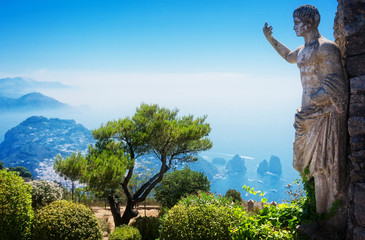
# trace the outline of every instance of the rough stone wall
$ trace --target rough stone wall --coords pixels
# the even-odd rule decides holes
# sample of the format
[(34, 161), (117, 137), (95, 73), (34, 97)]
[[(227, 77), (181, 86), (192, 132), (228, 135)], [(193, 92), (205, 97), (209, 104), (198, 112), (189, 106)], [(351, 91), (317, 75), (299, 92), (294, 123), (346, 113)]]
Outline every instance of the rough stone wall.
[(344, 59), (344, 63), (347, 73), (351, 90), (348, 125), (349, 137), (349, 158), (348, 156), (349, 186), (348, 196), (349, 204), (349, 214), (347, 235), (347, 239), (365, 239), (365, 0), (338, 0), (338, 6), (334, 28), (336, 41), (340, 48)]

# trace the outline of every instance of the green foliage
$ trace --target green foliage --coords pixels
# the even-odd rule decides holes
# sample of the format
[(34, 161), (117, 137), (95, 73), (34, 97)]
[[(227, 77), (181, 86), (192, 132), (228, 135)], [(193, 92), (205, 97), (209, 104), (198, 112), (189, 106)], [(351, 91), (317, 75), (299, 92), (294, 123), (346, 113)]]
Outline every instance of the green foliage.
[(4, 169), (0, 171), (0, 240), (9, 240), (28, 239), (30, 235), (31, 223), (33, 216), (33, 211), (31, 205), (31, 187), (29, 184), (25, 184), (23, 179), (19, 177), (17, 173), (13, 172), (8, 172)]
[(73, 240), (98, 240), (102, 239), (102, 232), (97, 220), (92, 210), (83, 205), (62, 200), (60, 201), (56, 201), (44, 207), (37, 212), (34, 219), (32, 236), (34, 240), (66, 240), (64, 239)]
[(300, 222), (302, 210), (299, 206), (294, 204), (290, 205), (286, 204), (281, 204), (277, 207), (271, 206), (272, 207), (266, 206), (261, 210), (257, 213), (251, 213), (241, 212), (241, 215), (243, 218), (241, 225), (236, 228), (232, 228), (233, 240), (254, 239), (298, 239), (298, 235), (296, 231), (296, 227)]
[(316, 209), (315, 190), (314, 182), (314, 178), (308, 179), (308, 175), (309, 173), (308, 166), (301, 174), (303, 188), (305, 192), (305, 196), (300, 199), (297, 203), (303, 210), (302, 222), (307, 222), (307, 223), (319, 220), (320, 217), (318, 213), (317, 215)]
[(11, 171), (18, 172), (20, 177), (32, 179), (33, 177), (32, 173), (26, 168), (22, 166), (18, 166), (16, 167), (10, 167), (9, 166), (8, 171)]
[[(97, 141), (95, 145), (89, 147), (88, 153), (84, 159), (81, 155), (73, 155), (69, 158), (63, 159), (59, 157), (55, 165), (55, 169), (57, 169), (70, 159), (73, 162), (80, 162), (82, 166), (81, 176), (76, 174), (78, 180), (83, 183), (87, 184), (88, 188), (95, 192), (103, 192), (109, 200), (109, 204), (116, 207), (111, 207), (116, 225), (127, 224), (135, 213), (130, 212), (123, 215), (112, 209), (117, 209), (117, 190), (121, 188), (128, 199), (127, 204), (126, 211), (132, 211), (134, 205), (145, 200), (148, 195), (163, 178), (164, 175), (176, 161), (192, 161), (196, 160), (196, 155), (201, 151), (207, 150), (212, 147), (212, 143), (207, 137), (211, 129), (209, 125), (205, 121), (207, 117), (197, 118), (190, 116), (177, 117), (178, 110), (171, 110), (154, 105), (141, 104), (132, 118), (127, 117), (116, 121), (110, 121), (93, 131), (93, 136)], [(152, 176), (147, 176), (146, 178), (133, 176), (135, 159), (147, 155), (153, 153), (161, 162), (161, 166), (158, 173)], [(144, 180), (143, 184), (139, 182), (140, 180)], [(63, 174), (68, 177), (71, 174)]]
[(54, 201), (59, 200), (62, 198), (63, 189), (59, 187), (56, 183), (45, 180), (36, 180), (31, 182), (32, 188), (32, 205), (33, 209), (39, 209), (49, 204)]
[(234, 189), (231, 189), (227, 190), (227, 191), (225, 195), (225, 197), (229, 197), (233, 199), (235, 201), (239, 203), (240, 202), (242, 202), (241, 193), (238, 191)]
[(141, 240), (142, 238), (141, 234), (139, 233), (138, 229), (131, 226), (125, 225), (123, 225), (116, 228), (115, 229), (109, 236), (109, 240)]
[(56, 172), (60, 174), (60, 176), (65, 177), (65, 179), (69, 179), (71, 181), (72, 185), (71, 191), (72, 193), (72, 200), (73, 200), (75, 185), (75, 181), (79, 180), (82, 178), (86, 165), (86, 161), (84, 157), (82, 156), (80, 152), (76, 153), (78, 154), (73, 153), (68, 157), (64, 159), (62, 157), (60, 154), (56, 156), (54, 163), (54, 168)]
[(240, 213), (239, 206), (231, 203), (229, 199), (209, 193), (200, 192), (196, 195), (191, 195), (179, 201), (179, 203), (169, 210), (162, 219), (162, 224), (160, 234), (160, 240), (171, 239), (180, 240), (191, 239), (197, 240), (210, 239), (221, 239), (219, 240), (231, 239), (231, 234), (230, 229), (238, 224), (240, 217)]
[(341, 206), (341, 200), (338, 199), (333, 202), (329, 212), (327, 213), (318, 214), (316, 211), (316, 207), (315, 190), (314, 178), (308, 178), (309, 172), (308, 166), (301, 174), (303, 188), (305, 192), (305, 196), (300, 199), (301, 200), (296, 201), (298, 205), (303, 208), (303, 214), (302, 221), (308, 223), (316, 221), (322, 222), (321, 221), (327, 220), (333, 217)]
[(168, 160), (170, 164), (172, 160), (187, 161), (194, 161), (198, 152), (207, 150), (212, 147), (211, 141), (206, 137), (210, 132), (211, 128), (206, 122), (205, 124), (206, 116), (194, 119), (192, 115), (177, 117), (178, 111), (177, 109), (171, 110), (165, 108), (161, 108), (157, 105), (150, 105), (142, 104), (133, 118), (136, 123), (144, 128), (144, 132), (148, 137), (148, 147), (158, 155), (161, 161)]
[(244, 185), (243, 188), (243, 190), (249, 193), (254, 195), (258, 195), (258, 196), (263, 198), (261, 198), (261, 202), (263, 203), (267, 202), (267, 199), (264, 197), (263, 196), (266, 194), (262, 191), (255, 191), (253, 187), (252, 188), (248, 186)]
[(160, 218), (151, 216), (149, 217), (137, 217), (134, 222), (131, 223), (131, 227), (132, 226), (138, 229), (142, 236), (142, 240), (154, 240), (158, 238), (159, 236), (159, 219)]
[(73, 153), (68, 157), (62, 160), (62, 156), (60, 154), (56, 156), (54, 163), (54, 168), (56, 172), (60, 174), (60, 176), (65, 177), (73, 181), (79, 180), (82, 175), (85, 165), (85, 160), (79, 151), (77, 154)]
[[(296, 227), (301, 223), (308, 223), (319, 219), (319, 215), (316, 213), (314, 184), (313, 179), (307, 181), (307, 174), (302, 173), (302, 183), (305, 194), (302, 192), (299, 180), (292, 183), (298, 185), (298, 190), (294, 191), (292, 190), (292, 186), (288, 184), (288, 193), (291, 199), (290, 204), (280, 204), (276, 207), (272, 206), (266, 206), (261, 210), (255, 213), (245, 212), (241, 213), (244, 220), (242, 221), (240, 226), (232, 230), (233, 235), (233, 239), (298, 239), (303, 238), (296, 231)], [(248, 192), (255, 195), (263, 196), (265, 194), (260, 191), (255, 191), (254, 189), (247, 186), (243, 186), (243, 189)]]
[[(309, 170), (307, 169), (301, 174), (302, 178), (303, 191), (301, 185), (299, 180), (294, 181), (293, 183), (297, 188), (295, 191), (289, 183), (286, 190), (290, 197), (290, 204), (280, 204), (276, 207), (272, 206), (266, 206), (258, 212), (253, 213), (241, 212), (243, 219), (240, 226), (232, 229), (233, 239), (301, 239), (305, 238), (295, 231), (297, 226), (302, 223), (309, 223), (315, 221), (320, 221), (331, 218), (335, 213), (342, 203), (338, 200), (334, 202), (328, 214), (316, 214), (314, 179), (308, 179)], [(252, 188), (245, 186), (242, 188), (252, 194), (263, 196), (263, 192), (256, 191)]]
[(4, 169), (5, 167), (4, 168), (4, 164), (1, 160), (0, 163), (0, 170)]
[(191, 194), (196, 193), (200, 190), (206, 192), (210, 190), (210, 183), (207, 177), (201, 172), (197, 172), (190, 170), (187, 166), (182, 170), (176, 170), (172, 172), (167, 174), (161, 182), (155, 189), (155, 193), (154, 195), (155, 199), (161, 203), (163, 207), (172, 208), (181, 198)]
[(101, 143), (97, 144), (93, 147), (89, 146), (88, 153), (86, 157), (87, 161), (87, 164), (85, 168), (84, 174), (81, 179), (81, 182), (86, 183), (91, 190), (98, 191), (104, 191), (108, 193), (113, 192), (118, 188), (119, 188), (123, 178), (124, 178), (126, 171), (130, 166), (134, 164), (134, 159), (130, 159), (121, 147), (121, 143), (108, 141)]

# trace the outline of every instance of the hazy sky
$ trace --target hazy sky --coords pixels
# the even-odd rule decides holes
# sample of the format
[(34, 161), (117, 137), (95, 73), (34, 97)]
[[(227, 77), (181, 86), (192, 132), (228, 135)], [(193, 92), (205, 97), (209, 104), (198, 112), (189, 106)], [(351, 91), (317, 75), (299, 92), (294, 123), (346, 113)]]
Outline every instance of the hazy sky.
[(274, 27), (274, 35), (292, 50), (305, 42), (293, 32), (292, 13), (295, 8), (303, 4), (312, 4), (318, 7), (321, 14), (320, 33), (333, 41), (333, 25), (337, 4), (337, 0), (284, 0), (280, 1), (264, 0), (114, 0), (42, 0), (0, 0), (0, 77), (24, 76), (40, 81), (58, 81), (75, 87), (71, 90), (44, 93), (70, 105), (89, 105), (93, 112), (74, 118), (91, 129), (97, 127), (103, 122), (132, 114), (141, 102), (154, 103), (167, 107), (180, 109), (182, 114), (207, 115), (212, 127), (211, 139), (215, 145), (211, 152), (247, 155), (259, 160), (274, 154), (287, 162), (291, 162), (294, 133), (292, 125), (296, 108), (300, 106), (301, 88), (297, 66), (284, 61), (272, 48), (261, 32), (265, 21)]

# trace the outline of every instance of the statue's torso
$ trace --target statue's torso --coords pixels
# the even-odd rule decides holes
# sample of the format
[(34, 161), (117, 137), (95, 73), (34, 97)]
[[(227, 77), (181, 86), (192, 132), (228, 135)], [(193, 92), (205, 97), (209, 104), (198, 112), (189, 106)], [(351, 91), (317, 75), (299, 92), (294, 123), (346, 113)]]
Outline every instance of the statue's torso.
[(301, 81), (303, 89), (302, 102), (302, 108), (310, 107), (314, 104), (311, 99), (311, 94), (313, 94), (317, 89), (321, 87), (321, 81), (325, 75), (321, 68), (321, 63), (320, 59), (321, 57), (319, 42), (311, 45), (305, 46), (302, 47), (298, 54), (297, 61), (298, 68), (300, 69)]
[[(333, 48), (336, 49), (336, 45), (332, 42), (328, 40), (323, 37), (320, 37), (317, 42), (310, 44), (302, 46), (298, 53), (297, 58), (297, 65), (300, 70), (302, 87), (303, 87), (302, 104), (302, 108), (306, 108), (311, 107), (314, 105), (311, 95), (317, 91), (318, 89), (322, 87), (324, 78), (329, 74), (333, 74), (333, 66), (329, 66), (328, 62), (329, 58), (337, 58), (339, 57), (336, 51), (333, 51)], [(343, 75), (342, 66), (337, 67), (338, 70), (337, 74)], [(329, 44), (332, 47), (328, 47)], [(342, 61), (339, 58), (338, 61)]]

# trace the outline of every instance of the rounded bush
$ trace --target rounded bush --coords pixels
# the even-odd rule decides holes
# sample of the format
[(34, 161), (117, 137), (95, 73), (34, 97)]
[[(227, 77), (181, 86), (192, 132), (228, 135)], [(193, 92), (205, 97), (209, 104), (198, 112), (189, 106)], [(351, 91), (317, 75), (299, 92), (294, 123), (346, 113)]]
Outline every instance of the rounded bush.
[(138, 229), (134, 227), (126, 225), (122, 225), (114, 229), (114, 230), (109, 236), (109, 240), (141, 240), (142, 238), (142, 237)]
[(144, 216), (146, 217), (137, 217), (134, 222), (131, 223), (131, 227), (132, 226), (138, 229), (141, 234), (142, 238), (142, 240), (154, 240), (158, 238), (159, 236), (159, 219), (158, 217), (154, 217), (152, 216), (148, 217)]
[(231, 239), (231, 234), (230, 229), (239, 223), (240, 216), (236, 205), (232, 205), (226, 201), (226, 198), (214, 196), (213, 194), (207, 194), (199, 193), (198, 195), (192, 196), (182, 200), (167, 212), (162, 221), (162, 225), (160, 235), (160, 240), (166, 240), (170, 239), (179, 240), (192, 239), (196, 240), (211, 239), (221, 239), (219, 240)]
[(227, 197), (233, 198), (232, 199), (237, 202), (242, 202), (241, 193), (238, 191), (234, 189), (228, 189), (225, 195)]
[(31, 223), (33, 216), (33, 211), (31, 205), (31, 187), (29, 184), (25, 184), (23, 179), (14, 172), (8, 172), (4, 169), (5, 170), (0, 170), (0, 240), (6, 240), (10, 239), (14, 240), (23, 239), (27, 239), (30, 235)]
[(102, 239), (102, 232), (97, 220), (92, 210), (83, 205), (62, 200), (60, 201), (56, 201), (40, 209), (35, 215), (33, 226), (33, 240), (66, 240), (98, 240)]
[(171, 208), (183, 197), (196, 193), (199, 191), (210, 191), (210, 183), (207, 177), (201, 172), (192, 171), (190, 168), (186, 167), (181, 170), (177, 170), (170, 173), (167, 173), (159, 185), (155, 188), (155, 192), (154, 196), (157, 201), (161, 203), (163, 207)]
[(39, 209), (57, 200), (61, 200), (62, 196), (63, 189), (56, 184), (56, 183), (45, 180), (36, 180), (31, 182), (32, 188), (32, 205), (33, 209)]

